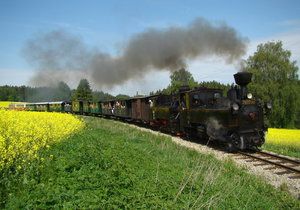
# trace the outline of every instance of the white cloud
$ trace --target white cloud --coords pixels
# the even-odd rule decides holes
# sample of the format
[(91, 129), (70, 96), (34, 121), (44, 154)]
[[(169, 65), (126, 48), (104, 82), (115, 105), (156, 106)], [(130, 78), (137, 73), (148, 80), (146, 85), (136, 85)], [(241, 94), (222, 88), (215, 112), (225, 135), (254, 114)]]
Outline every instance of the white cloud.
[(300, 38), (299, 33), (300, 35), (300, 30), (295, 30), (291, 31), (275, 35), (270, 37), (264, 38), (258, 40), (254, 40), (254, 41), (250, 43), (249, 49), (247, 54), (249, 55), (253, 54), (256, 50), (258, 44), (265, 43), (269, 41), (282, 41), (283, 45), (283, 48), (287, 50), (290, 50), (292, 54), (291, 55), (291, 60), (295, 61), (296, 59), (298, 67), (300, 64)]

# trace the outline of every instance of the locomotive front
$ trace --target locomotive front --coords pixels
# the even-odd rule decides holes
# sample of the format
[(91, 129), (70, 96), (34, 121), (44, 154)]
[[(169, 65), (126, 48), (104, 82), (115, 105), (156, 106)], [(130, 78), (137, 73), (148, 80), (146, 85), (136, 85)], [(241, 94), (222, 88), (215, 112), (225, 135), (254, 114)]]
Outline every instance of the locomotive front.
[(230, 134), (229, 139), (229, 147), (242, 149), (251, 149), (259, 147), (264, 143), (265, 139), (265, 132), (267, 131), (267, 127), (264, 121), (264, 114), (268, 113), (271, 108), (269, 102), (266, 106), (267, 111), (264, 111), (264, 104), (259, 100), (254, 100), (251, 93), (249, 93), (247, 89), (247, 85), (251, 82), (252, 74), (248, 72), (239, 72), (234, 75), (235, 81), (238, 86), (232, 87), (228, 92), (228, 97), (231, 102), (231, 108), (234, 121), (236, 125)]

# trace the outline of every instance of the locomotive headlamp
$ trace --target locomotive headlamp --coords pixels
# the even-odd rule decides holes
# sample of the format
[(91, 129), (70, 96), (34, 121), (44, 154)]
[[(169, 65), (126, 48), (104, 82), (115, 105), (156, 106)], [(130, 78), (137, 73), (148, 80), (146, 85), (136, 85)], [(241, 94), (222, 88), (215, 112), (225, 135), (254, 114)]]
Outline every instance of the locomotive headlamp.
[(248, 99), (252, 99), (253, 97), (252, 93), (248, 93), (247, 96)]
[(234, 103), (232, 104), (232, 108), (234, 111), (238, 111), (239, 109), (239, 108), (238, 104)]
[(267, 109), (272, 109), (272, 105), (271, 102), (267, 102), (266, 105)]

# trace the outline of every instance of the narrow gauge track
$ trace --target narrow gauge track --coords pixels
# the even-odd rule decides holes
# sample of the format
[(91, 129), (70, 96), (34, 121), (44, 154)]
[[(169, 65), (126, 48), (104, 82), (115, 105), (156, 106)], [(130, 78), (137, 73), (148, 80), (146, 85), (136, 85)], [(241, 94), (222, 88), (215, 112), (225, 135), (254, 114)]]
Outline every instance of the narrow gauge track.
[(295, 179), (300, 179), (300, 161), (295, 159), (290, 158), (263, 151), (259, 151), (254, 153), (250, 153), (240, 151), (236, 154), (242, 156), (241, 158), (245, 159), (245, 161), (250, 162), (257, 162), (259, 163), (254, 163), (255, 166), (268, 166), (264, 169), (268, 170), (275, 169), (283, 169), (283, 171), (275, 172), (276, 175), (290, 174), (292, 175), (288, 178)]

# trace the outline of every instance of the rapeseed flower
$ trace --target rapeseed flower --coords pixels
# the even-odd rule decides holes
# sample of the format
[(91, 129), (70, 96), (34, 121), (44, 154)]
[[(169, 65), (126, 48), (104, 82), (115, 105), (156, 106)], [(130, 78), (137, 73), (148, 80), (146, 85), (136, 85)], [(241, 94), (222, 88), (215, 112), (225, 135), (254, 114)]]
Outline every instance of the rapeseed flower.
[(266, 139), (266, 143), (271, 144), (286, 146), (292, 146), (296, 148), (300, 148), (300, 130), (294, 129), (282, 129), (270, 128), (269, 127), (268, 132)]
[[(24, 162), (26, 160), (34, 159), (38, 158), (37, 151), (43, 148), (49, 148), (52, 144), (60, 141), (75, 132), (81, 130), (84, 126), (84, 122), (70, 114), (60, 113), (38, 112), (14, 111), (0, 110), (0, 171), (3, 167), (10, 166), (18, 161)], [(20, 166), (16, 167), (20, 169)]]

